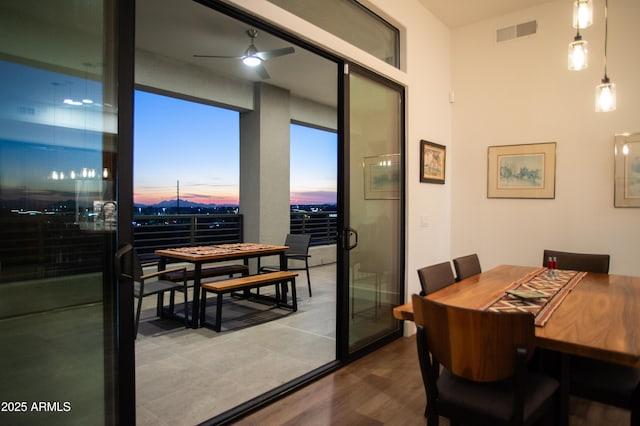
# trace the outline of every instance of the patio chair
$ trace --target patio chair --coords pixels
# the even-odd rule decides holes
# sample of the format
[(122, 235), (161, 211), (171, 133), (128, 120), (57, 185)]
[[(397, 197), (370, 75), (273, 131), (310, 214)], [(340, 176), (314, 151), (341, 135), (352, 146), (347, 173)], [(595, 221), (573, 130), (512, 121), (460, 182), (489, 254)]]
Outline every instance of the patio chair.
[[(289, 247), (285, 254), (289, 271), (306, 271), (309, 296), (312, 296), (308, 261), (311, 256), (308, 252), (310, 244), (311, 236), (310, 234), (287, 234), (284, 245)], [(280, 270), (280, 266), (259, 266), (259, 272), (272, 272)], [(304, 262), (304, 266), (292, 266), (289, 260)]]
[[(133, 280), (133, 289), (134, 299), (137, 299), (134, 330), (136, 338), (137, 335), (142, 304), (142, 298), (155, 295), (163, 302), (165, 292), (170, 292), (170, 313), (174, 314), (174, 299), (176, 290), (180, 291), (184, 293), (184, 314), (185, 328), (188, 324), (188, 308), (186, 267), (159, 270), (145, 274), (142, 265), (136, 252), (130, 244), (127, 244), (116, 253), (116, 272), (119, 278), (123, 278)], [(158, 278), (169, 272), (175, 273), (181, 270), (183, 277), (182, 282), (176, 282)], [(132, 270), (132, 276), (124, 270), (125, 256), (131, 252)], [(158, 304), (162, 307), (163, 303)]]

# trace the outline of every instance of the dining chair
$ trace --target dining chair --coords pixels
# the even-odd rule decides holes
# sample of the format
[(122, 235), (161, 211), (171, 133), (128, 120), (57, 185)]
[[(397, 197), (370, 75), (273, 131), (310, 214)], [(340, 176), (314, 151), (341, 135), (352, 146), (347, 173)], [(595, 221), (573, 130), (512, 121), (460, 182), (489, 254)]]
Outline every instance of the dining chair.
[[(631, 414), (630, 425), (635, 426), (640, 426), (640, 368), (619, 365), (580, 356), (565, 356), (563, 368), (567, 369), (569, 377), (569, 393), (578, 397), (629, 410)], [(543, 266), (547, 266), (549, 257), (557, 257), (558, 269), (576, 270), (597, 273), (609, 273), (610, 256), (606, 254), (588, 254), (564, 252), (551, 250), (544, 250)]]
[(460, 281), (470, 276), (478, 274), (482, 272), (481, 267), (478, 256), (476, 253), (452, 259), (456, 275), (456, 281)]
[[(309, 253), (309, 249), (311, 238), (311, 234), (287, 234), (284, 245), (289, 247), (285, 253), (287, 261), (287, 266), (289, 271), (306, 271), (309, 296), (312, 297), (312, 294), (308, 261), (311, 256)], [(280, 270), (280, 266), (260, 266), (260, 263), (258, 268), (260, 272), (272, 272)], [(304, 266), (293, 266), (288, 262), (291, 260), (304, 262)]]
[(542, 420), (546, 424), (553, 424), (559, 383), (556, 379), (528, 369), (527, 365), (535, 348), (534, 316), (529, 313), (518, 312), (510, 313), (474, 310), (441, 304), (437, 302), (414, 294), (412, 298), (417, 334), (416, 339), (420, 366), (427, 399), (425, 414), (428, 426), (438, 426), (440, 416), (450, 418), (451, 424), (516, 425), (529, 425)]
[(555, 257), (557, 261), (556, 269), (564, 270), (572, 270), (599, 273), (609, 273), (610, 255), (606, 254), (591, 254), (567, 252), (545, 249), (543, 253), (543, 261), (542, 265), (547, 268), (548, 264), (549, 257)]
[(418, 274), (421, 286), (421, 290), (420, 295), (423, 296), (430, 294), (442, 288), (454, 283), (455, 281), (450, 262), (447, 261), (418, 269)]
[[(156, 295), (163, 306), (164, 296), (164, 292), (170, 292), (170, 312), (174, 314), (174, 299), (176, 290), (184, 293), (184, 314), (185, 328), (188, 324), (188, 307), (187, 286), (186, 267), (157, 270), (152, 272), (144, 273), (143, 267), (137, 253), (130, 243), (120, 248), (116, 254), (116, 272), (119, 279), (127, 279), (133, 281), (133, 291), (134, 299), (137, 299), (134, 327), (135, 336), (137, 337), (141, 310), (142, 301), (144, 297)], [(174, 273), (182, 271), (183, 279), (179, 282), (162, 279), (161, 276), (169, 272)], [(131, 268), (125, 267), (126, 257), (130, 253), (131, 259)], [(132, 275), (127, 271), (124, 269), (132, 269)]]

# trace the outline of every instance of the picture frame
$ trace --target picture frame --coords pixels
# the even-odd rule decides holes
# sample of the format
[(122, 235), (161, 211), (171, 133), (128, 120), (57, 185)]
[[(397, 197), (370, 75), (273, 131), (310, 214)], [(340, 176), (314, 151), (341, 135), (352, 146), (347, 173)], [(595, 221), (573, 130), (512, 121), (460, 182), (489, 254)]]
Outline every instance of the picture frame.
[(446, 153), (446, 146), (424, 140), (420, 140), (420, 182), (428, 183), (445, 184)]
[(487, 193), (487, 198), (555, 199), (556, 142), (494, 146), (488, 146)]
[(640, 132), (633, 134), (621, 134), (615, 135), (614, 142), (614, 207), (640, 207)]
[(389, 154), (380, 156), (366, 157), (363, 159), (364, 181), (364, 199), (400, 199), (400, 181), (401, 177), (400, 168), (400, 154)]

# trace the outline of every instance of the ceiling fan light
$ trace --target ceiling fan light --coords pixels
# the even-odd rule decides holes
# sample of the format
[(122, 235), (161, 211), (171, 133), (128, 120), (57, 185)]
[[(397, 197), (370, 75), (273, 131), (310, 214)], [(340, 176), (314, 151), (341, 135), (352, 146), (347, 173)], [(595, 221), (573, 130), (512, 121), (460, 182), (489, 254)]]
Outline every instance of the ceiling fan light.
[(245, 56), (241, 59), (243, 63), (248, 66), (253, 67), (260, 65), (262, 61), (259, 57), (255, 56)]

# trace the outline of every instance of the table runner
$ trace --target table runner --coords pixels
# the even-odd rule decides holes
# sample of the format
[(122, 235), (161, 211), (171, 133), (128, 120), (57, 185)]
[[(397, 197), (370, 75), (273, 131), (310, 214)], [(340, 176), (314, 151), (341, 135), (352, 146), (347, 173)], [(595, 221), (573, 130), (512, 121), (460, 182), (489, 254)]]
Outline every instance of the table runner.
[[(531, 312), (535, 317), (535, 326), (544, 326), (552, 314), (562, 301), (586, 274), (586, 272), (554, 269), (555, 277), (550, 277), (547, 268), (542, 267), (511, 283), (503, 292), (492, 297), (490, 301), (483, 306), (481, 310), (488, 310), (496, 312)], [(509, 290), (534, 290), (545, 294), (545, 297), (530, 299), (523, 299), (513, 295), (504, 293)]]

